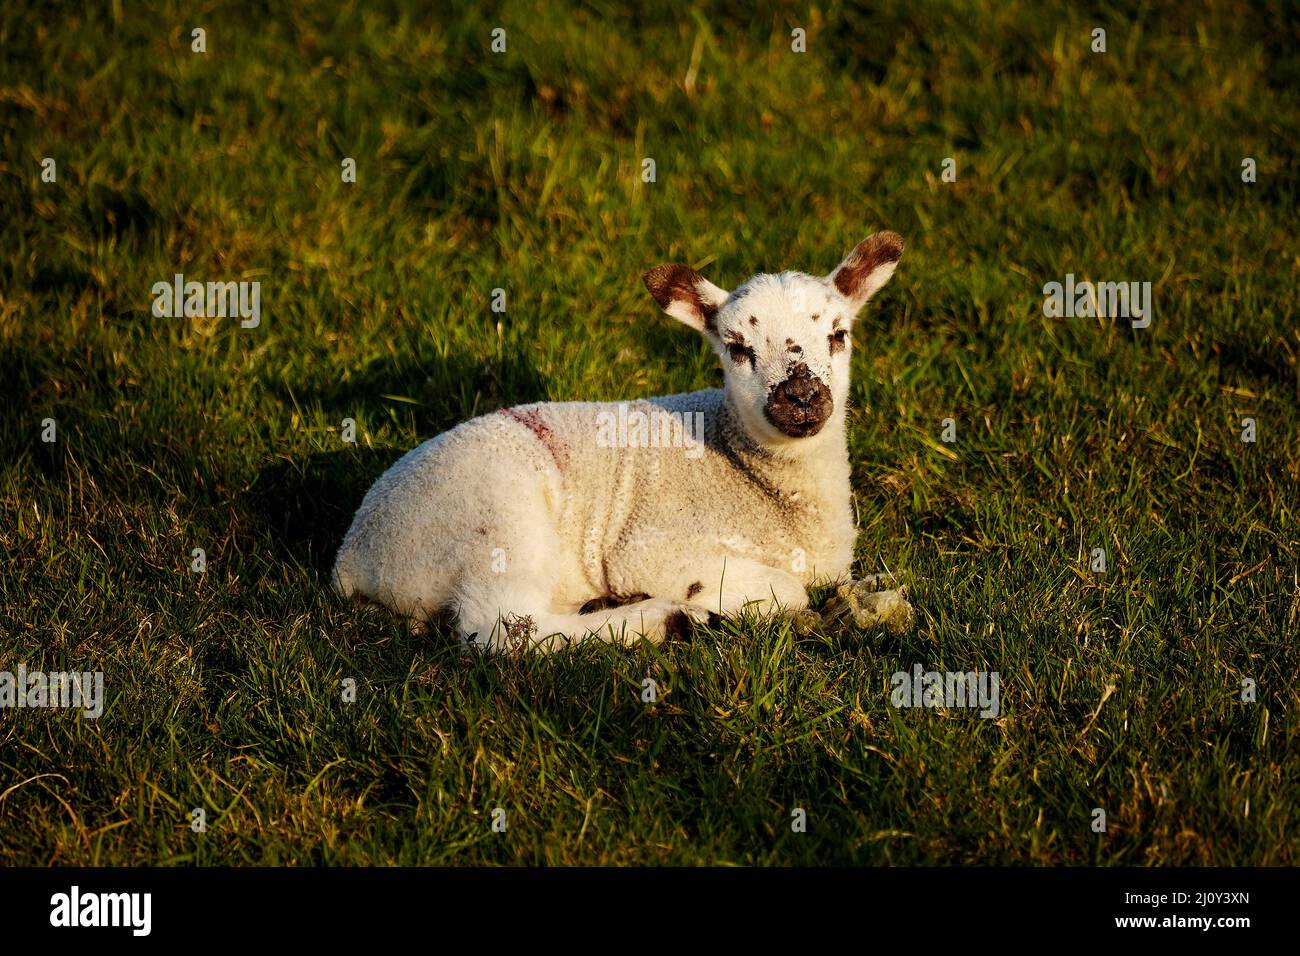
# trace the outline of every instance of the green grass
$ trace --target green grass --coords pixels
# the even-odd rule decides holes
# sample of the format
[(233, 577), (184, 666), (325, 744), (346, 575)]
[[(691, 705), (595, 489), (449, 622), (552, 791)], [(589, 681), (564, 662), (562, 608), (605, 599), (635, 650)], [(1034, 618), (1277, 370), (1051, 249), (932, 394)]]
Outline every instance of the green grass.
[[(757, 15), (721, 4), (483, 3), (457, 15), (390, 4), (317, 4), (4, 5), (0, 24), (0, 667), (103, 670), (110, 701), (98, 722), (65, 712), (0, 711), (0, 862), (8, 864), (775, 863), (1300, 864), (1300, 595), (1300, 360), (1295, 143), (1300, 33), (1291, 3), (1105, 3), (1089, 13), (1056, 4), (887, 1), (871, 12), (853, 3), (791, 4)], [(467, 417), (524, 400), (614, 399), (707, 387), (721, 379), (703, 343), (657, 311), (638, 279), (653, 263), (686, 260), (725, 286), (765, 269), (829, 270), (861, 236), (884, 227), (908, 237), (902, 268), (859, 323), (850, 440), (861, 529), (857, 571), (905, 568), (914, 576), (915, 633), (795, 637), (779, 622), (730, 622), (682, 647), (582, 648), (550, 659), (466, 659), (446, 632), (419, 637), (377, 607), (346, 605), (327, 588), (331, 557), (364, 490), (400, 452)], [(1067, 274), (1155, 283), (1155, 321), (1144, 331), (1114, 320), (1044, 318), (1042, 286)], [(892, 709), (888, 675), (913, 666), (1001, 673), (1002, 716)], [(198, 280), (260, 279), (263, 323), (152, 318), (150, 287), (178, 272)], [(1088, 573), (1088, 551), (1107, 548), (1108, 574)], [(1092, 27), (1108, 29), (1108, 53), (1089, 52)], [(792, 27), (808, 29), (808, 53), (790, 53)], [(507, 28), (507, 53), (488, 52), (493, 27)], [(1258, 420), (1258, 443), (1239, 441), (1242, 417)], [(791, 808), (808, 810), (808, 833), (791, 833)], [(342, 157), (357, 158), (358, 182), (340, 182)], [(207, 54), (189, 52), (193, 27), (207, 29)], [(661, 687), (655, 706), (639, 700), (647, 674)], [(508, 290), (504, 317), (488, 309), (494, 287)], [(208, 832), (190, 831), (193, 807), (207, 808)], [(44, 156), (58, 160), (56, 184), (39, 179)], [(208, 551), (206, 574), (189, 571), (194, 547)], [(938, 441), (945, 417), (957, 420), (958, 442)], [(1245, 156), (1257, 159), (1258, 183), (1240, 181)], [(656, 159), (657, 182), (641, 183), (641, 158)], [(957, 159), (958, 182), (940, 181), (943, 158)], [(345, 417), (358, 422), (357, 445), (339, 439)], [(494, 807), (507, 810), (507, 833), (490, 831)], [(1091, 831), (1093, 807), (1107, 810), (1108, 832)], [(1243, 678), (1258, 682), (1258, 701), (1240, 701)], [(58, 442), (40, 441), (44, 418), (57, 421)], [(355, 705), (339, 697), (346, 677), (359, 683)]]

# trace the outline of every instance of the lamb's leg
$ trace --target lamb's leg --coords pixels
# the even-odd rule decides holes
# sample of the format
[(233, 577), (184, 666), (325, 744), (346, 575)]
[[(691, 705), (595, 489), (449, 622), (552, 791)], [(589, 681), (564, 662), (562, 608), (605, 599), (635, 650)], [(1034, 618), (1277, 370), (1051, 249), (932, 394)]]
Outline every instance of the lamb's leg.
[(679, 578), (672, 596), (724, 616), (734, 615), (747, 609), (764, 616), (778, 611), (795, 612), (808, 606), (808, 596), (803, 583), (792, 573), (751, 560), (720, 556), (703, 562), (692, 562), (691, 570)]
[[(545, 495), (539, 486), (523, 480), (511, 488), (509, 501), (497, 507), (500, 520), (485, 525), (479, 546), (470, 552), (452, 602), (457, 620), (457, 630), (462, 641), (495, 652), (523, 650), (552, 651), (589, 639), (629, 644), (643, 637), (658, 642), (670, 631), (688, 628), (690, 620), (706, 620), (708, 611), (676, 600), (650, 599), (584, 614), (556, 611), (554, 596), (569, 589), (561, 582), (563, 545)], [(507, 533), (512, 529), (526, 529), (526, 533)]]
[(820, 615), (809, 609), (807, 593), (801, 581), (791, 573), (747, 560), (719, 559), (693, 566), (692, 581), (680, 584), (688, 601), (728, 617), (748, 608), (763, 616), (779, 612), (791, 618), (799, 633), (810, 633), (823, 623), (867, 629), (882, 625), (897, 634), (911, 629), (915, 614), (903, 590), (881, 590), (882, 586), (899, 584), (893, 574), (868, 575), (865, 579), (842, 584)]
[(704, 609), (665, 599), (651, 599), (585, 614), (555, 613), (535, 594), (484, 595), (463, 601), (456, 626), (464, 642), (497, 653), (529, 650), (549, 653), (589, 639), (629, 645), (642, 638), (658, 642), (671, 633), (680, 633), (690, 627), (690, 621), (704, 621), (710, 616)]

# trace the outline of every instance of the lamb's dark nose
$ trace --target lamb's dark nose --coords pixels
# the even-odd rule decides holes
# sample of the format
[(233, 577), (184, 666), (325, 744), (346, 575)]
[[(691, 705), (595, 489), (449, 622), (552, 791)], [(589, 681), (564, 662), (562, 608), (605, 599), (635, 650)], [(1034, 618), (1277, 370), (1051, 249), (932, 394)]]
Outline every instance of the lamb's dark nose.
[(805, 364), (800, 363), (792, 369), (786, 379), (772, 388), (764, 408), (765, 417), (784, 434), (794, 437), (806, 437), (817, 433), (833, 411), (833, 399), (829, 389), (822, 381), (812, 374)]
[(787, 379), (778, 386), (777, 390), (781, 398), (786, 399), (802, 409), (808, 408), (819, 393), (817, 388), (821, 383), (814, 378), (801, 376)]

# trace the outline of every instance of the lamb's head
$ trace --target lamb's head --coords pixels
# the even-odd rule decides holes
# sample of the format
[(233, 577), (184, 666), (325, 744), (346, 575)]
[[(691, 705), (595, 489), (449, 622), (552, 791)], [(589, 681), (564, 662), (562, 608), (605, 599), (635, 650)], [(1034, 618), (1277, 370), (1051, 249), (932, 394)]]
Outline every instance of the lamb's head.
[(832, 272), (821, 278), (798, 272), (756, 275), (730, 293), (709, 282), (686, 265), (660, 265), (642, 277), (657, 303), (669, 314), (703, 334), (722, 360), (727, 390), (748, 432), (766, 444), (783, 444), (815, 436), (837, 415), (842, 416), (849, 389), (851, 331), (858, 311), (892, 276), (904, 246), (901, 235), (881, 231), (860, 242)]

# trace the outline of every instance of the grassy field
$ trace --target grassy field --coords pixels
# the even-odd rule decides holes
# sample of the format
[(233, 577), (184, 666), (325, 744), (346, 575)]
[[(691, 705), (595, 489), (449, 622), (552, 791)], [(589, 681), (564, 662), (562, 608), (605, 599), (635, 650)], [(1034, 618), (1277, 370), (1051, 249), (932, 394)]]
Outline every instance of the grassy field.
[[(0, 668), (103, 671), (108, 701), (99, 721), (64, 711), (0, 710), (0, 864), (836, 863), (1300, 864), (1300, 361), (1295, 134), (1300, 127), (1300, 19), (1291, 3), (975, 4), (889, 0), (740, 11), (727, 4), (485, 3), (455, 14), (397, 4), (4, 4), (0, 19)], [(861, 530), (856, 572), (908, 569), (919, 619), (914, 633), (795, 636), (783, 622), (728, 622), (682, 646), (582, 649), (545, 659), (468, 659), (446, 632), (419, 637), (378, 607), (346, 605), (327, 586), (334, 552), (367, 485), (406, 449), (467, 417), (526, 400), (635, 397), (716, 385), (721, 376), (702, 341), (657, 311), (638, 278), (652, 264), (684, 260), (728, 288), (760, 270), (828, 271), (859, 238), (885, 227), (908, 237), (901, 269), (858, 325), (850, 441)], [(1000, 673), (1001, 716), (891, 708), (889, 675), (914, 666)], [(1151, 281), (1156, 306), (1148, 329), (1109, 319), (1044, 317), (1044, 284), (1077, 279)], [(261, 323), (153, 317), (152, 285), (185, 278), (261, 281)], [(640, 701), (646, 675), (661, 688), (652, 707)], [(807, 810), (807, 833), (791, 832), (792, 809)], [(1107, 29), (1107, 52), (1091, 51), (1093, 27)], [(807, 52), (791, 52), (793, 28), (806, 29)], [(506, 289), (506, 313), (491, 312), (492, 289)]]

